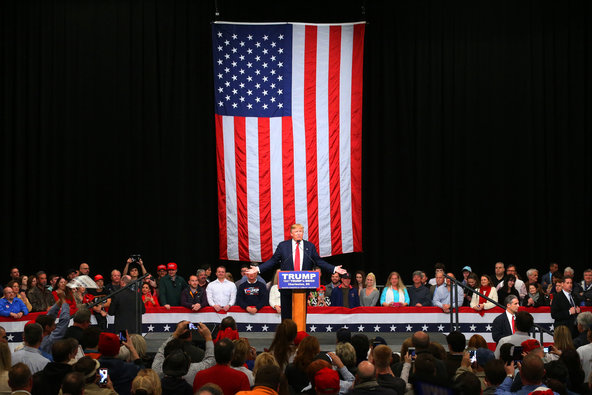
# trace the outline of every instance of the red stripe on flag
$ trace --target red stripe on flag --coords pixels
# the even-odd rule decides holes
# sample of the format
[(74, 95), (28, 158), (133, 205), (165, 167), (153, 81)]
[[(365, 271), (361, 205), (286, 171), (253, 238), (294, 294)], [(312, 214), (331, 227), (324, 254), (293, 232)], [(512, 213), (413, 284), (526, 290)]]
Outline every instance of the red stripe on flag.
[(219, 232), (219, 257), (224, 260), (228, 259), (227, 254), (227, 232), (226, 209), (226, 190), (225, 179), (224, 156), (223, 129), (222, 120), (222, 116), (215, 114), (216, 139), (217, 155), (217, 167), (218, 189), (218, 210)]
[(273, 254), (271, 216), (271, 198), (270, 185), (271, 181), (270, 168), (270, 118), (258, 118), (258, 143), (259, 165), (259, 208), (260, 230), (261, 257), (269, 257)]
[(352, 210), (352, 225), (353, 231), (354, 251), (362, 251), (362, 207), (361, 203), (362, 199), (362, 160), (361, 156), (362, 148), (362, 100), (363, 70), (363, 51), (365, 24), (355, 24), (354, 29), (352, 64), (352, 92), (351, 115), (351, 180)]
[(246, 126), (245, 117), (234, 117), (234, 130), (235, 152), (236, 185), (237, 217), (239, 256), (239, 260), (244, 261), (249, 261), (248, 217), (247, 198), (246, 155)]
[(329, 134), (329, 158), (331, 229), (331, 254), (342, 254), (342, 248), (341, 226), (340, 187), (340, 77), (341, 41), (341, 26), (330, 26), (328, 82), (328, 112)]
[(307, 199), (308, 233), (308, 240), (318, 247), (319, 243), (318, 220), (317, 156), (316, 101), (316, 73), (317, 51), (317, 26), (305, 26), (304, 75), (304, 117), (306, 148)]
[(290, 226), (295, 223), (295, 198), (294, 175), (294, 157), (293, 136), (292, 117), (282, 117), (282, 167), (283, 189), (283, 210), (285, 238), (290, 238)]

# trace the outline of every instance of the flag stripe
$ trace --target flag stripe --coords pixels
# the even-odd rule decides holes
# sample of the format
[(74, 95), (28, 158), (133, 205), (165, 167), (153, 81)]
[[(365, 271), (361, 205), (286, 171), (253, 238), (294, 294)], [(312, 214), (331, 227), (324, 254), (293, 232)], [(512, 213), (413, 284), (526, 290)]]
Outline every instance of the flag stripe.
[(362, 161), (361, 157), (362, 145), (362, 92), (363, 78), (362, 74), (363, 66), (363, 49), (365, 25), (361, 24), (355, 24), (354, 29), (353, 51), (352, 58), (352, 100), (351, 117), (352, 150), (351, 154), (352, 184), (351, 188), (352, 194), (352, 213), (354, 248), (355, 251), (361, 251), (362, 247), (362, 210), (361, 206), (362, 170)]
[[(305, 136), (304, 111), (304, 105), (305, 67), (304, 63), (305, 53), (305, 27), (302, 25), (294, 25), (293, 30), (294, 34), (293, 41), (293, 60), (292, 69), (294, 70), (292, 81), (292, 135), (293, 143), (294, 201), (294, 223), (302, 223), (305, 227), (305, 238), (308, 238), (308, 229), (306, 225), (308, 223), (307, 204), (306, 142)], [(285, 238), (289, 238), (289, 223), (285, 230)]]
[(328, 91), (329, 99), (328, 103), (329, 135), (328, 147), (330, 148), (329, 158), (330, 166), (330, 213), (331, 223), (330, 227), (331, 231), (331, 255), (342, 253), (341, 223), (340, 184), (340, 113), (339, 109), (340, 97), (340, 85), (339, 81), (340, 71), (341, 43), (341, 26), (330, 26), (330, 33), (329, 63), (328, 80)]
[(307, 203), (308, 223), (308, 239), (317, 247), (319, 242), (318, 223), (317, 158), (316, 95), (316, 72), (317, 50), (317, 26), (305, 26), (305, 49), (304, 72), (304, 119), (306, 142), (306, 159), (305, 157), (306, 169)]
[(228, 259), (238, 259), (238, 237), (237, 214), (237, 200), (236, 177), (235, 156), (234, 133), (234, 117), (227, 116), (223, 116), (222, 122), (224, 147), (227, 147), (227, 155), (224, 156), (224, 161), (226, 193), (225, 197), (226, 201), (226, 219), (228, 232), (226, 237)]
[[(271, 217), (270, 164), (270, 118), (259, 118), (258, 125), (259, 131), (258, 138), (259, 160), (259, 221), (260, 250), (250, 256), (251, 260), (260, 261), (262, 256), (270, 256), (273, 252)], [(253, 193), (250, 189), (249, 193)]]
[(260, 130), (259, 127), (262, 118), (252, 117), (245, 117), (245, 124), (246, 182), (246, 190), (248, 237), (248, 250), (249, 254), (244, 260), (252, 259), (255, 260), (261, 255), (261, 240), (259, 236), (261, 231), (260, 226), (260, 188), (265, 188), (265, 184), (260, 184), (259, 143)]
[(327, 83), (329, 76), (330, 26), (318, 26), (317, 32), (316, 87), (316, 91), (317, 161), (317, 181), (318, 203), (318, 232), (319, 236), (318, 251), (321, 256), (326, 256), (331, 255), (331, 212), (330, 189), (329, 152), (329, 116), (328, 111), (329, 105), (328, 88)]
[(246, 158), (246, 121), (245, 117), (234, 117), (235, 148), (236, 196), (238, 235), (239, 260), (249, 260), (249, 249), (248, 242), (249, 238), (248, 221), (247, 198)]
[(219, 255), (221, 259), (228, 259), (227, 248), (227, 226), (226, 221), (227, 217), (226, 212), (226, 193), (224, 158), (225, 154), (223, 136), (222, 116), (215, 114), (217, 161), (218, 193), (218, 210), (219, 232)]
[(353, 26), (344, 26), (342, 30), (340, 71), (340, 164), (341, 216), (342, 252), (346, 253), (354, 251), (353, 240), (352, 215), (351, 178), (351, 109), (352, 67), (352, 54)]
[[(284, 233), (296, 222), (295, 206), (294, 167), (294, 140), (292, 128), (292, 118), (288, 117), (282, 117), (281, 124), (281, 138), (283, 181), (284, 200), (283, 203), (283, 216), (284, 222), (280, 234), (285, 237), (279, 239), (275, 245), (289, 236)], [(278, 234), (274, 231), (274, 235)]]

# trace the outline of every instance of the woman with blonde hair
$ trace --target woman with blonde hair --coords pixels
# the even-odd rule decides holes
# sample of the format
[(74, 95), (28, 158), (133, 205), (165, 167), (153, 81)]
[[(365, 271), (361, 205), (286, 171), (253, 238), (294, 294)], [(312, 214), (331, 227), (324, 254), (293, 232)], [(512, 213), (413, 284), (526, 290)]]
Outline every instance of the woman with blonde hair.
[(391, 272), (388, 277), (388, 281), (382, 293), (380, 300), (380, 304), (385, 307), (394, 306), (408, 306), (410, 300), (408, 292), (405, 286), (402, 281), (398, 272)]
[[(157, 373), (152, 369), (141, 369), (138, 373), (136, 377), (136, 378), (141, 377), (146, 377), (152, 380), (152, 381), (155, 385), (154, 386), (154, 391), (151, 395), (162, 395), (162, 391), (161, 382), (159, 377)], [(141, 389), (139, 383), (137, 384), (138, 388), (136, 389)], [(132, 389), (134, 388), (133, 385), (133, 381), (132, 384)]]
[(360, 306), (376, 306), (380, 295), (378, 290), (376, 287), (376, 276), (372, 273), (368, 273), (365, 279), (365, 288), (362, 289), (360, 293)]
[(572, 338), (571, 333), (568, 327), (563, 325), (560, 325), (554, 329), (553, 340), (554, 338), (554, 344), (549, 347), (549, 353), (547, 353), (543, 360), (546, 363), (554, 360), (558, 360), (563, 352), (568, 349), (575, 349)]
[(253, 371), (253, 375), (256, 376), (258, 369), (259, 369), (264, 366), (272, 365), (280, 367), (276, 359), (272, 353), (268, 352), (261, 352), (256, 358), (254, 364)]

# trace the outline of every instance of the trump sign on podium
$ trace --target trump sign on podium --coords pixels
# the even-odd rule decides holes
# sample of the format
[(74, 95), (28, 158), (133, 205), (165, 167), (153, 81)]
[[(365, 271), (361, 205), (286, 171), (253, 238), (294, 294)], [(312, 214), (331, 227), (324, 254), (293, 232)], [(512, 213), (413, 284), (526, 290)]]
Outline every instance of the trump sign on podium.
[(278, 276), (278, 289), (315, 289), (319, 287), (320, 283), (320, 273), (316, 271), (279, 271)]

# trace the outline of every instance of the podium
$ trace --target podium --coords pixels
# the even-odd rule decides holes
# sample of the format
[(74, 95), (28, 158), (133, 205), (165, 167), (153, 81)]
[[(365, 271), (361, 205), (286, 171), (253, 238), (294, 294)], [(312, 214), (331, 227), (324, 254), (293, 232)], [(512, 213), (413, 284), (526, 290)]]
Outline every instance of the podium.
[(292, 289), (292, 320), (296, 323), (298, 331), (306, 331), (307, 294), (307, 290), (312, 289), (317, 289), (320, 284), (320, 273), (316, 271), (280, 271), (278, 276), (278, 289)]

